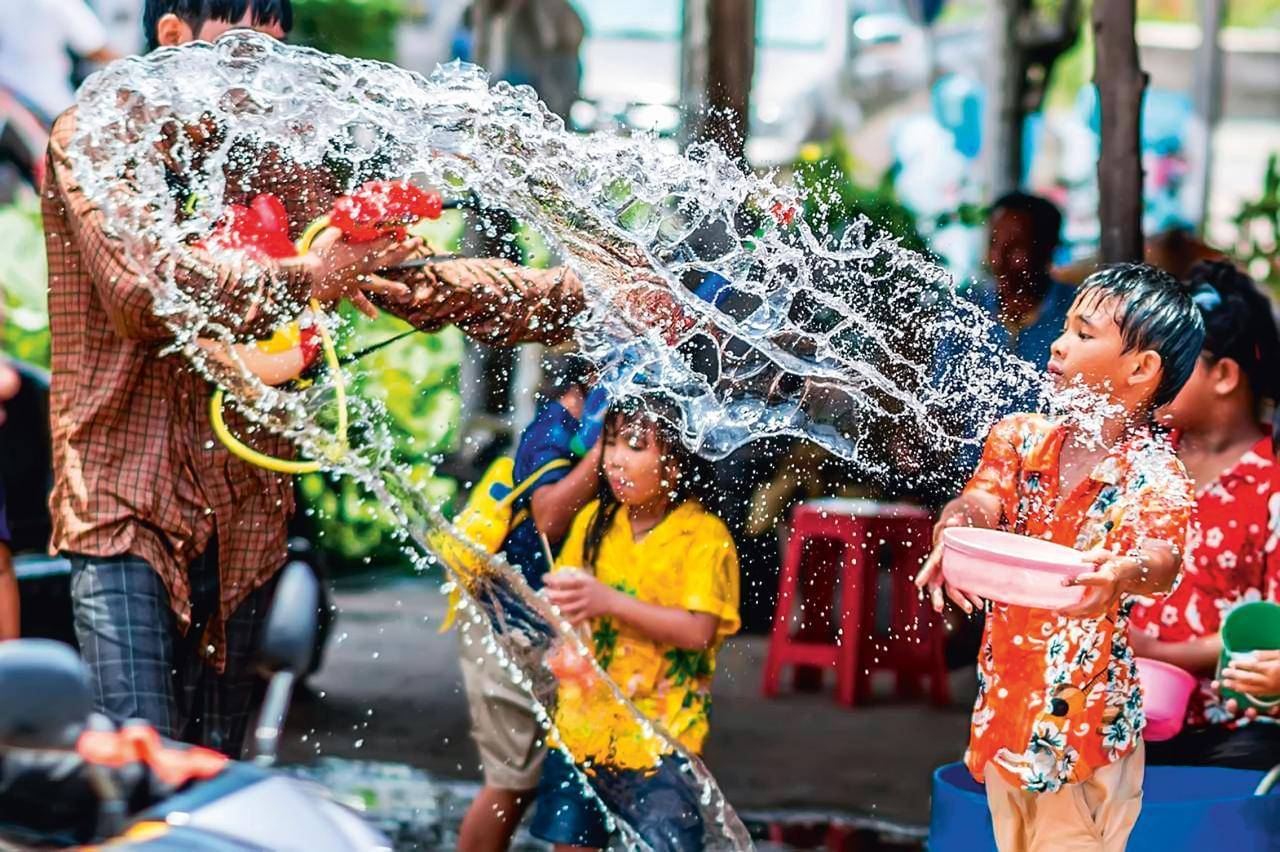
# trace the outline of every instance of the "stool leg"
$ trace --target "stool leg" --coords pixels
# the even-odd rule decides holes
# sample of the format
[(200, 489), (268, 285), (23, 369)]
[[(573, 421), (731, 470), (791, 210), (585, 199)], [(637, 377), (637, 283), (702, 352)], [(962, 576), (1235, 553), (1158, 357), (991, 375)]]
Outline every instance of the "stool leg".
[(790, 616), (797, 588), (804, 540), (793, 532), (788, 538), (780, 580), (777, 604), (762, 684), (762, 693), (766, 698), (778, 695), (782, 663), (782, 651), (790, 641)]
[(841, 587), (840, 628), (836, 691), (838, 701), (847, 706), (853, 706), (856, 701), (861, 659), (860, 648), (862, 643), (864, 603), (866, 594), (864, 565), (869, 561), (865, 550), (866, 524), (856, 520), (845, 553)]
[(878, 633), (879, 586), (881, 562), (881, 540), (885, 538), (883, 522), (879, 519), (863, 519), (859, 546), (862, 554), (862, 566), (858, 575), (862, 584), (861, 635), (859, 643), (859, 658), (856, 674), (855, 700), (860, 703), (868, 701), (872, 698), (872, 676), (875, 671), (888, 665), (893, 646), (886, 637)]
[(905, 539), (911, 543), (905, 550), (905, 567), (909, 569), (909, 577), (905, 574), (901, 577), (903, 604), (908, 604), (917, 627), (919, 643), (916, 656), (918, 677), (928, 676), (930, 701), (936, 706), (946, 706), (950, 704), (949, 675), (946, 667), (945, 652), (946, 634), (942, 620), (920, 596), (911, 581), (928, 555), (931, 547), (932, 530), (926, 525), (913, 525)]
[[(807, 547), (802, 551), (802, 579), (798, 582), (799, 612), (799, 625), (793, 638), (800, 643), (829, 644), (835, 641), (832, 615), (837, 580), (839, 576), (843, 546), (841, 542), (828, 538), (811, 538), (806, 540)], [(799, 692), (820, 692), (823, 685), (824, 669), (811, 666), (795, 665), (793, 677), (794, 688)]]

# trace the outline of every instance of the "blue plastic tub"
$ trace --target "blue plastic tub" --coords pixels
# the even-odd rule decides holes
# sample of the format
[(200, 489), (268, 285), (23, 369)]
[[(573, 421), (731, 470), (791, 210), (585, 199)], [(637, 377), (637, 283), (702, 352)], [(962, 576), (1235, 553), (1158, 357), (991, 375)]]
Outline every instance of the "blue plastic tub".
[[(1143, 810), (1128, 844), (1128, 852), (1203, 852), (1220, 849), (1242, 852), (1257, 850), (1280, 850), (1280, 789), (1265, 796), (1252, 795), (1265, 773), (1224, 768), (1149, 766), (1145, 771)], [(928, 846), (930, 852), (982, 852), (996, 849), (983, 787), (974, 781), (963, 764), (955, 763), (940, 767), (933, 775), (932, 808)]]

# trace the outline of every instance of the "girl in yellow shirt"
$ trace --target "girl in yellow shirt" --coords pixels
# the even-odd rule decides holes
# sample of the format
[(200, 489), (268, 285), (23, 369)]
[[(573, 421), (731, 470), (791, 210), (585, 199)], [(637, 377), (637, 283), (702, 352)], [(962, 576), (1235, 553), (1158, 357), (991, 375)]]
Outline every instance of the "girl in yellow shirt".
[[(558, 569), (546, 578), (546, 595), (571, 624), (588, 626), (596, 661), (628, 699), (691, 752), (699, 753), (706, 737), (715, 654), (724, 638), (739, 630), (739, 581), (736, 551), (727, 527), (692, 496), (700, 478), (697, 461), (685, 451), (674, 426), (675, 411), (658, 397), (616, 404), (607, 415), (603, 435), (599, 499), (579, 513), (561, 550)], [(606, 682), (590, 675), (561, 680), (554, 719), (557, 741), (585, 770), (592, 788), (656, 851), (702, 849), (703, 826), (697, 803), (697, 782), (662, 739), (647, 732), (619, 705)], [(565, 755), (554, 749), (545, 763), (531, 832), (561, 850), (602, 848), (609, 839), (604, 817)]]

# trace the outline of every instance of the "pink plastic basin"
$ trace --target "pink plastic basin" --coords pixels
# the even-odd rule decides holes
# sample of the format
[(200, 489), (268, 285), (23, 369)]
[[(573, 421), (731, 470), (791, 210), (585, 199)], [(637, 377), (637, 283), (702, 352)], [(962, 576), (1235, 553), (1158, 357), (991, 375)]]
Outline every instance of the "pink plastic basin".
[(1136, 661), (1140, 682), (1143, 692), (1144, 711), (1148, 722), (1143, 736), (1150, 741), (1160, 741), (1170, 739), (1182, 729), (1187, 713), (1189, 700), (1197, 684), (1196, 678), (1181, 668), (1162, 661), (1138, 657)]
[(943, 536), (942, 572), (947, 582), (964, 591), (998, 602), (1034, 608), (1055, 609), (1078, 603), (1084, 594), (1083, 588), (1062, 586), (1063, 580), (1073, 578), (1089, 569), (1081, 560), (1079, 551), (1049, 541), (992, 530), (972, 528), (945, 529)]

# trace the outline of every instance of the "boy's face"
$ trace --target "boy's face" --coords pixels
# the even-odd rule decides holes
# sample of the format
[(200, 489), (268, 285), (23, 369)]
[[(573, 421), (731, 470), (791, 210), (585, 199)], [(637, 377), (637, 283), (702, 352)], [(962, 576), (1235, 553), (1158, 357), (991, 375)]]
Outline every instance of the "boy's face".
[(240, 21), (234, 22), (213, 19), (205, 21), (201, 24), (198, 31), (193, 31), (191, 27), (177, 15), (172, 14), (164, 15), (157, 23), (157, 41), (162, 46), (175, 46), (198, 40), (211, 42), (229, 30), (237, 28), (252, 29), (282, 41), (287, 35), (278, 22), (269, 24), (253, 25), (253, 11), (251, 6)]
[(1152, 350), (1126, 351), (1120, 327), (1116, 320), (1117, 306), (1114, 299), (1094, 292), (1086, 291), (1076, 299), (1069, 312), (1063, 333), (1052, 345), (1048, 371), (1058, 388), (1083, 387), (1132, 409), (1145, 402), (1154, 394), (1160, 378), (1160, 356)]

